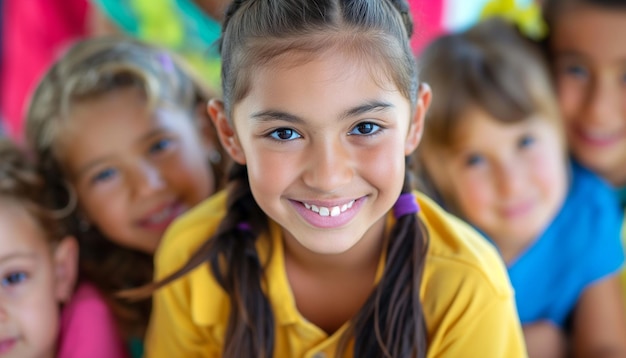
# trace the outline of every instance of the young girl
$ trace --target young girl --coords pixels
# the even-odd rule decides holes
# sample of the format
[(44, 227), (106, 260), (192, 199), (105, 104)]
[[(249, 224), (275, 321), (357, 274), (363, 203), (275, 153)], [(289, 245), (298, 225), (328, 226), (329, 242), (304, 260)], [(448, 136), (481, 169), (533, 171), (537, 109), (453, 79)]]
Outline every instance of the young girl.
[[(610, 182), (613, 186), (623, 209), (626, 207), (626, 43), (623, 38), (626, 28), (626, 2), (606, 0), (544, 0), (546, 20), (551, 30), (548, 42), (556, 81), (560, 107), (567, 132), (571, 152), (578, 161)], [(621, 274), (623, 290), (626, 296), (626, 270)], [(626, 243), (626, 231), (622, 236)]]
[(425, 123), (424, 140), (418, 153), (423, 177), (448, 209), (477, 227), (496, 245), (506, 264), (516, 296), (517, 306), (531, 356), (542, 356), (541, 352), (559, 350), (563, 342), (546, 343), (546, 336), (538, 332), (557, 327), (564, 331), (571, 328), (573, 348), (577, 356), (595, 356), (606, 351), (626, 353), (626, 317), (620, 303), (621, 297), (615, 274), (623, 264), (624, 258), (619, 238), (621, 220), (619, 208), (608, 185), (580, 166), (568, 161), (564, 136), (548, 70), (539, 52), (508, 24), (498, 20), (488, 20), (465, 32), (443, 37), (428, 46), (421, 58), (425, 81), (432, 85), (435, 96)]
[(120, 290), (145, 284), (152, 279), (152, 257), (166, 228), (177, 217), (213, 193), (219, 184), (221, 165), (219, 148), (211, 120), (204, 114), (208, 93), (168, 52), (128, 39), (105, 37), (79, 42), (54, 64), (38, 86), (30, 105), (27, 121), (27, 137), (30, 145), (34, 148), (57, 205), (65, 205), (68, 196), (77, 195), (77, 204), (65, 220), (71, 233), (79, 239), (81, 246), (81, 270), (113, 303), (125, 337), (143, 337), (150, 310), (150, 302), (130, 303), (115, 299), (114, 294)]
[(511, 292), (504, 268), (494, 249), (472, 229), (446, 213), (427, 198), (412, 192), (405, 162), (420, 141), (423, 116), (431, 98), (428, 86), (418, 86), (415, 63), (409, 44), (412, 25), (406, 2), (385, 0), (327, 1), (234, 1), (226, 14), (221, 41), (224, 101), (212, 100), (208, 106), (223, 145), (237, 164), (231, 169), (228, 190), (217, 194), (176, 222), (166, 236), (156, 255), (156, 279), (163, 288), (156, 292), (146, 346), (148, 357), (436, 357), (441, 356), (522, 357), (526, 354)]
[(64, 232), (55, 217), (54, 212), (47, 207), (43, 201), (44, 182), (36, 173), (35, 168), (18, 149), (7, 140), (0, 140), (0, 357), (29, 358), (53, 357), (64, 358), (80, 358), (85, 357), (118, 358), (127, 357), (111, 314), (104, 300), (90, 284), (82, 282), (76, 286), (78, 262), (78, 247), (75, 239)]

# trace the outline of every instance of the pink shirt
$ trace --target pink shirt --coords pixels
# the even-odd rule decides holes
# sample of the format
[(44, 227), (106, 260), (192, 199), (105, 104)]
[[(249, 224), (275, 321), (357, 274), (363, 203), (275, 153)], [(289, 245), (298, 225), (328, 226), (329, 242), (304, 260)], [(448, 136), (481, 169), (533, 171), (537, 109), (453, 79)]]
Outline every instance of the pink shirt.
[(118, 332), (113, 315), (103, 298), (93, 285), (86, 283), (81, 283), (69, 303), (63, 308), (61, 318), (61, 330), (59, 340), (58, 358), (127, 358), (129, 355)]

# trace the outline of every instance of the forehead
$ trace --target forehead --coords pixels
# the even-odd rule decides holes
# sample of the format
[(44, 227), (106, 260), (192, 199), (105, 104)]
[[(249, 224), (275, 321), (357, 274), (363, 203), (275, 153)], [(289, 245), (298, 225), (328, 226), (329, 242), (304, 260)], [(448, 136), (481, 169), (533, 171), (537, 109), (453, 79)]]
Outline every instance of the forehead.
[(26, 210), (23, 205), (11, 199), (4, 198), (0, 198), (0, 255), (3, 255), (18, 251), (23, 252), (29, 252), (35, 250), (41, 250), (47, 248), (47, 239), (42, 229), (36, 221)]
[(553, 34), (553, 46), (558, 54), (565, 54), (580, 55), (600, 61), (620, 60), (626, 62), (626, 41), (622, 38), (626, 32), (626, 9), (617, 10), (594, 6), (579, 5), (566, 8), (557, 16)]
[(315, 54), (300, 52), (293, 52), (284, 54), (262, 67), (256, 69), (250, 80), (250, 90), (247, 97), (254, 97), (283, 103), (287, 105), (298, 102), (295, 98), (309, 99), (309, 102), (317, 101), (332, 102), (339, 98), (343, 99), (376, 96), (383, 94), (401, 94), (400, 90), (391, 77), (383, 61), (377, 62), (365, 56), (359, 56), (347, 51), (327, 51), (321, 54)]
[(507, 143), (513, 143), (521, 135), (531, 131), (543, 131), (548, 130), (555, 135), (554, 140), (558, 140), (559, 130), (558, 122), (544, 118), (539, 112), (529, 117), (516, 122), (508, 123), (497, 119), (486, 112), (479, 108), (473, 107), (464, 113), (455, 132), (455, 150), (463, 149), (468, 146), (477, 147), (492, 147), (497, 150)]

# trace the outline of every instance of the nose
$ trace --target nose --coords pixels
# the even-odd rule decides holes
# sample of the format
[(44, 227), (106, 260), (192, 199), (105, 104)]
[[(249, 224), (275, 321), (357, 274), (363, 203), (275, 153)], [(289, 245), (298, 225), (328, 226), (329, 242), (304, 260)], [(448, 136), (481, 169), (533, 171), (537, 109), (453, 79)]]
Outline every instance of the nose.
[(497, 179), (498, 192), (499, 192), (502, 198), (514, 198), (523, 188), (525, 179), (522, 172), (519, 167), (519, 164), (515, 163), (503, 163), (498, 166), (496, 175)]
[(590, 84), (590, 88), (585, 99), (585, 109), (583, 118), (587, 121), (594, 124), (612, 123), (612, 117), (622, 113), (620, 94), (622, 93), (622, 89), (613, 87), (620, 85), (619, 84), (615, 84), (613, 80), (606, 78), (597, 78)]
[(131, 185), (136, 196), (145, 196), (161, 190), (166, 186), (166, 182), (160, 168), (149, 162), (140, 162), (137, 166), (131, 173), (130, 177)]
[(6, 302), (4, 302), (5, 300), (3, 299), (3, 302), (0, 302), (0, 322), (5, 322), (8, 320), (9, 314), (8, 316), (8, 311), (6, 308)]
[[(308, 150), (308, 161), (303, 176), (304, 183), (311, 188), (321, 192), (332, 192), (347, 185), (352, 181), (354, 174), (354, 158), (346, 144), (336, 139), (324, 138), (317, 143), (313, 143)], [(360, 160), (367, 160), (365, 157)]]

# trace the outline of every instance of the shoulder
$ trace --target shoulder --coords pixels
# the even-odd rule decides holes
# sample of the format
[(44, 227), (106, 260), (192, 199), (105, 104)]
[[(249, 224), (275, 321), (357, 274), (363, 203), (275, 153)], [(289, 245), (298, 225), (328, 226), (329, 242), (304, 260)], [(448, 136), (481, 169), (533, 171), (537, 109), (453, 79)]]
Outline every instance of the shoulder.
[(505, 267), (495, 247), (470, 226), (458, 218), (446, 212), (431, 200), (423, 195), (419, 195), (418, 199), (420, 206), (420, 216), (426, 225), (429, 237), (429, 245), (425, 270), (425, 284), (430, 285), (441, 279), (448, 283), (455, 281), (463, 281), (465, 286), (470, 282), (478, 289), (484, 289), (492, 295), (507, 297), (511, 295), (511, 289)]
[(225, 191), (221, 191), (208, 198), (177, 219), (167, 230), (155, 255), (156, 278), (159, 279), (181, 267), (186, 263), (188, 259), (200, 245), (210, 238), (215, 232), (226, 211), (226, 202), (227, 194)]
[(569, 203), (590, 206), (595, 208), (599, 207), (608, 210), (614, 210), (619, 211), (619, 203), (614, 190), (609, 183), (594, 173), (572, 160), (571, 165), (571, 186), (568, 195)]
[(586, 236), (589, 241), (597, 242), (597, 237), (608, 237), (612, 240), (620, 237), (623, 215), (618, 199), (612, 187), (605, 181), (592, 172), (572, 161), (571, 170), (571, 185), (564, 204), (554, 223), (559, 230), (568, 231), (571, 235), (580, 236)]
[(87, 282), (81, 282), (78, 286), (72, 297), (63, 309), (63, 316), (64, 320), (84, 314), (91, 315), (95, 313), (100, 313), (100, 317), (104, 314), (109, 315), (110, 313), (109, 308), (105, 300), (98, 290), (91, 284)]
[(435, 356), (442, 354), (449, 356), (513, 357), (526, 357), (522, 332), (514, 302), (513, 293), (504, 264), (494, 246), (466, 223), (446, 212), (429, 199), (421, 195), (417, 198), (421, 207), (420, 217), (427, 227), (429, 238), (429, 244), (420, 294), (429, 337), (430, 355)]
[(86, 282), (82, 282), (77, 288), (72, 298), (62, 310), (59, 343), (59, 357), (65, 357), (126, 357), (127, 355), (112, 312), (103, 297), (94, 286)]

